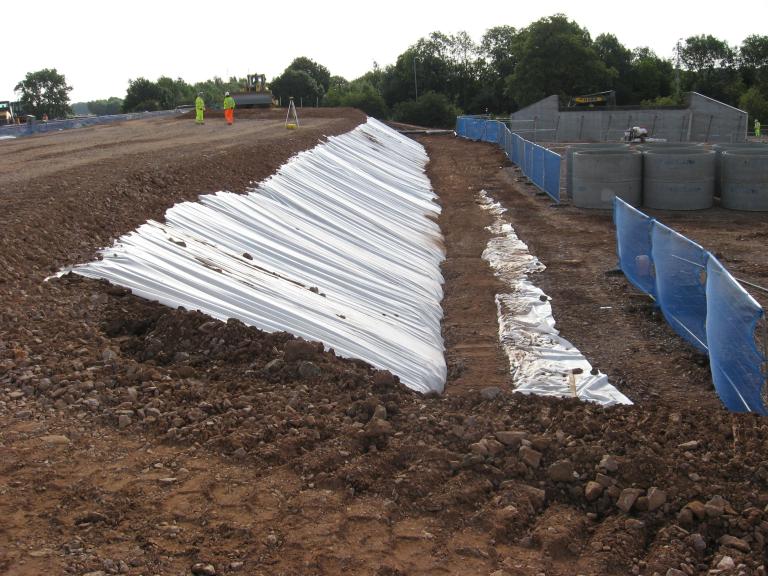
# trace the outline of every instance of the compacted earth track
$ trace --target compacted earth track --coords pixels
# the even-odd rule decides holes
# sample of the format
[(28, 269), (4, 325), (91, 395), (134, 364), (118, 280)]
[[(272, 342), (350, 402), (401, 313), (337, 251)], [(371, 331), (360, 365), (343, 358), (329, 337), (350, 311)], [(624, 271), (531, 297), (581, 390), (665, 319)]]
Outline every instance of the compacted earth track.
[[(282, 333), (267, 334), (234, 321), (221, 323), (193, 311), (168, 309), (107, 284), (71, 276), (45, 281), (57, 269), (93, 258), (98, 249), (179, 201), (225, 188), (237, 192), (272, 173), (292, 155), (328, 135), (346, 132), (365, 118), (353, 109), (303, 110), (300, 130), (286, 132), (280, 112), (238, 113), (234, 128), (213, 117), (200, 128), (187, 118), (140, 121), (0, 142), (0, 377), (0, 574), (373, 574), (487, 574), (502, 575), (645, 574), (762, 574), (768, 522), (768, 436), (764, 418), (725, 412), (714, 393), (706, 361), (672, 333), (652, 307), (619, 276), (604, 274), (616, 265), (611, 215), (554, 206), (521, 179), (497, 148), (444, 136), (422, 137), (431, 159), (427, 169), (444, 210), (439, 220), (446, 239), (444, 331), (450, 379), (442, 397), (420, 396), (406, 389), (390, 374)], [(494, 295), (504, 289), (481, 258), (491, 217), (475, 201), (484, 189), (505, 206), (519, 236), (548, 267), (532, 279), (551, 296), (559, 329), (636, 404), (608, 409), (570, 399), (533, 398), (516, 394), (498, 340)], [(713, 210), (666, 221), (716, 253), (738, 274), (761, 285), (768, 275), (763, 244), (768, 228), (764, 218)]]

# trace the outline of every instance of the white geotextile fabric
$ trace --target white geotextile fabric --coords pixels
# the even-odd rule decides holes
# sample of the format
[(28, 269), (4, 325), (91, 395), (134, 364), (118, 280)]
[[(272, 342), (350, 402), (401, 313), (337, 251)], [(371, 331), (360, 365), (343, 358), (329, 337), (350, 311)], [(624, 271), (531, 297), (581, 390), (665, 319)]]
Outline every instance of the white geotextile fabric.
[(516, 392), (561, 397), (573, 396), (605, 405), (632, 404), (630, 400), (609, 383), (606, 375), (594, 370), (585, 357), (569, 342), (559, 336), (548, 297), (527, 279), (529, 273), (545, 270), (544, 265), (529, 253), (527, 245), (517, 237), (512, 226), (501, 217), (506, 210), (483, 190), (477, 198), (479, 204), (494, 215), (495, 223), (488, 228), (494, 235), (483, 254), (499, 278), (511, 288), (512, 293), (496, 295), (500, 332), (500, 340), (509, 360)]
[(376, 367), (392, 371), (409, 387), (420, 392), (442, 391), (446, 375), (441, 325), (442, 276), (439, 268), (444, 256), (442, 236), (435, 221), (440, 210), (424, 170), (428, 158), (422, 146), (370, 118), (367, 123), (292, 158), (275, 174), (244, 195), (225, 192), (202, 196), (197, 203), (185, 202), (168, 209), (165, 223), (150, 221), (116, 241), (113, 247), (101, 251), (102, 259), (72, 268), (76, 274), (106, 280), (132, 289), (135, 294), (175, 307), (197, 309), (219, 319), (235, 318), (267, 331), (285, 331), (304, 338), (321, 341), (342, 356), (364, 359)]

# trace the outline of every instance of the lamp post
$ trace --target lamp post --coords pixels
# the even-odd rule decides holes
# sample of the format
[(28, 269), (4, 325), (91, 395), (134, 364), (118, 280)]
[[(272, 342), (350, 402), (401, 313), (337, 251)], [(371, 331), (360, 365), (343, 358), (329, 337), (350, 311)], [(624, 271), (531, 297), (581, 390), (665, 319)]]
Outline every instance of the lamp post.
[(416, 64), (417, 60), (422, 62), (422, 59), (414, 55), (413, 60), (414, 81), (415, 89), (415, 98), (418, 99), (418, 88), (417, 81)]

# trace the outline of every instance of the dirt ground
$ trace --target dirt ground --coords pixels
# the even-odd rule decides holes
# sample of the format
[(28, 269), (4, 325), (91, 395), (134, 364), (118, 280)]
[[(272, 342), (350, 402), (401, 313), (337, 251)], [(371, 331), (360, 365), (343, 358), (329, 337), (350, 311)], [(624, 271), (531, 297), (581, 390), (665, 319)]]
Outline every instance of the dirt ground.
[[(421, 138), (431, 157), (428, 171), (444, 210), (439, 222), (446, 238), (444, 327), (449, 373), (446, 395), (427, 398), (408, 391), (391, 375), (283, 334), (267, 334), (234, 321), (220, 323), (195, 312), (169, 309), (137, 298), (122, 289), (73, 276), (43, 282), (57, 268), (93, 258), (98, 249), (179, 201), (221, 189), (239, 191), (274, 172), (290, 156), (328, 135), (345, 132), (364, 119), (356, 110), (301, 110), (302, 129), (286, 132), (279, 112), (239, 113), (232, 129), (213, 116), (201, 128), (188, 119), (140, 121), (0, 142), (0, 413), (0, 574), (129, 574), (370, 575), (483, 574), (498, 576), (601, 574), (763, 574), (768, 532), (768, 430), (764, 418), (725, 412), (713, 391), (707, 361), (673, 334), (648, 302), (618, 276), (604, 274), (617, 263), (610, 214), (555, 206), (522, 180), (496, 147), (443, 136)], [(494, 295), (503, 289), (481, 258), (491, 217), (474, 200), (482, 188), (503, 203), (519, 236), (548, 267), (533, 280), (552, 297), (558, 328), (636, 404), (608, 409), (579, 402), (515, 395), (498, 339)], [(735, 274), (757, 284), (768, 284), (766, 215), (714, 211), (654, 215), (714, 251)]]

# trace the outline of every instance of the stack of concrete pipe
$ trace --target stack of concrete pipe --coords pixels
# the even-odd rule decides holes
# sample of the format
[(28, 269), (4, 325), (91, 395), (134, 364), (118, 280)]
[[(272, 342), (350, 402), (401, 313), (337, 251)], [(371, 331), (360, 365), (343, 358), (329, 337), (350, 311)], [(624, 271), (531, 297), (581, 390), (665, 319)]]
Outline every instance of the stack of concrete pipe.
[(747, 151), (763, 150), (768, 151), (768, 144), (754, 143), (744, 142), (746, 143), (732, 143), (716, 144), (712, 145), (712, 149), (716, 151), (715, 174), (715, 195), (720, 197), (722, 180), (721, 172), (722, 162), (722, 152), (727, 151), (749, 150)]
[(721, 204), (724, 208), (749, 211), (768, 211), (768, 147), (755, 149), (742, 148), (723, 151), (721, 155)]
[(613, 205), (614, 197), (618, 197), (635, 207), (639, 206), (642, 198), (642, 153), (628, 148), (617, 148), (611, 149), (584, 149), (575, 151), (573, 155), (572, 199), (575, 206), (586, 208), (595, 208), (610, 209)]
[(624, 150), (629, 149), (630, 144), (624, 143), (616, 143), (604, 142), (602, 143), (585, 143), (569, 145), (566, 150), (566, 193), (569, 198), (573, 198), (573, 157), (575, 152), (586, 150)]
[(630, 148), (628, 144), (613, 143), (572, 145), (567, 150), (567, 188), (574, 205), (579, 207), (611, 209), (615, 195), (632, 205), (665, 210), (698, 210), (712, 207), (715, 195), (721, 189), (722, 207), (739, 210), (768, 211), (768, 146), (749, 144), (714, 145), (711, 150), (702, 144), (692, 143), (648, 143)]
[(644, 151), (643, 172), (643, 206), (654, 209), (671, 210), (693, 210), (711, 208), (714, 202), (715, 178), (715, 152), (699, 146), (682, 148), (652, 148)]

